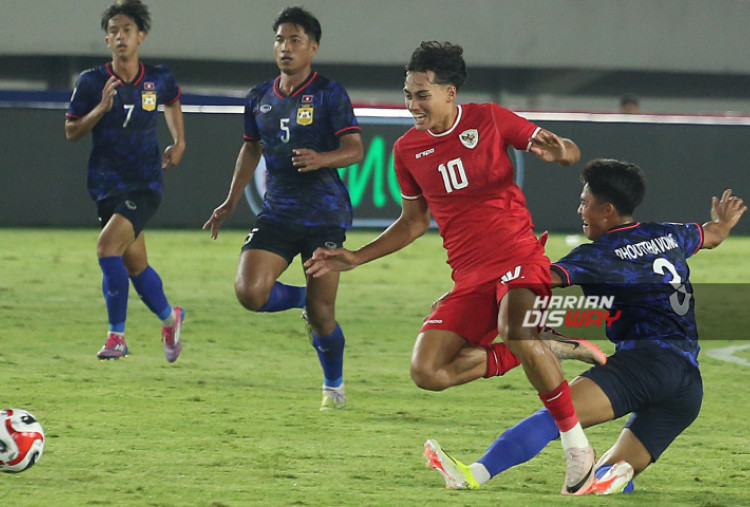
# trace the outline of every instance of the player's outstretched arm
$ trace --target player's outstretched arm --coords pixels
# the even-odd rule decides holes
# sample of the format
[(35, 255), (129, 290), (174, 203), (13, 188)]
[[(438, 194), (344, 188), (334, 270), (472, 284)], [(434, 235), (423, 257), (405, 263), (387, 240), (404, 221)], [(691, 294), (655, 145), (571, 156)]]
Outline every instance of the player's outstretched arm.
[(530, 151), (537, 155), (540, 159), (546, 162), (556, 162), (563, 166), (568, 166), (578, 161), (581, 156), (580, 150), (576, 144), (571, 140), (566, 138), (562, 138), (551, 132), (541, 128), (532, 139), (532, 143)]
[(374, 240), (355, 251), (351, 251), (344, 249), (329, 250), (324, 248), (318, 248), (304, 266), (308, 275), (319, 277), (333, 271), (343, 271), (350, 270), (357, 266), (385, 256), (406, 246), (427, 231), (430, 221), (429, 209), (423, 197), (412, 200), (402, 199), (402, 212), (399, 218)]
[(738, 222), (742, 215), (747, 209), (747, 207), (741, 198), (732, 195), (732, 189), (725, 190), (720, 199), (716, 197), (712, 197), (711, 211), (711, 221), (703, 224), (704, 236), (703, 248), (709, 249), (714, 248), (720, 244), (729, 234), (731, 230)]
[(103, 89), (100, 103), (85, 115), (77, 119), (67, 119), (65, 123), (65, 129), (66, 139), (70, 141), (78, 141), (91, 131), (104, 115), (112, 109), (114, 102), (114, 97), (117, 93), (116, 88), (122, 84), (115, 76), (111, 76), (105, 84)]
[(164, 110), (165, 119), (173, 141), (171, 145), (166, 148), (163, 154), (161, 164), (163, 169), (168, 169), (178, 165), (186, 148), (184, 130), (183, 118), (180, 101), (178, 100), (170, 104), (165, 105)]
[(292, 162), (299, 172), (307, 172), (316, 170), (324, 167), (337, 168), (346, 167), (361, 162), (364, 157), (364, 149), (361, 134), (357, 133), (352, 133), (341, 136), (340, 141), (340, 148), (327, 152), (317, 152), (313, 150), (305, 148), (294, 149), (293, 152)]
[(233, 176), (228, 195), (224, 202), (217, 207), (203, 226), (203, 230), (210, 229), (212, 238), (216, 240), (220, 228), (225, 220), (230, 216), (244, 192), (244, 189), (250, 181), (262, 154), (262, 148), (259, 141), (246, 141), (240, 149), (236, 162)]

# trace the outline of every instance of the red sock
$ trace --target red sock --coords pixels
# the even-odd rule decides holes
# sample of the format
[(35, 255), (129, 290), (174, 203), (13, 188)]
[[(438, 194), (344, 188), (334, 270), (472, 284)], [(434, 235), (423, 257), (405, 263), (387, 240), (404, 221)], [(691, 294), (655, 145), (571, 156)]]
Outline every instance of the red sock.
[(567, 431), (571, 429), (579, 422), (572, 403), (570, 387), (567, 381), (564, 380), (558, 387), (551, 391), (546, 393), (539, 393), (539, 396), (545, 406), (553, 417), (558, 427), (561, 432)]
[(488, 360), (487, 371), (483, 378), (488, 378), (496, 376), (500, 376), (519, 365), (520, 363), (519, 359), (511, 353), (506, 344), (502, 342), (496, 342), (486, 347)]

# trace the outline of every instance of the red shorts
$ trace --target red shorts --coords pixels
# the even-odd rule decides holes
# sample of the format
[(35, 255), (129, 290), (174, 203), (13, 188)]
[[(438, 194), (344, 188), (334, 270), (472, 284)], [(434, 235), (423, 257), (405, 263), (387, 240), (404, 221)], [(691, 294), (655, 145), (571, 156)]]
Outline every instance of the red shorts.
[(500, 271), (504, 274), (499, 278), (479, 283), (458, 281), (449, 295), (441, 301), (437, 309), (427, 318), (421, 330), (436, 329), (451, 331), (459, 335), (472, 345), (487, 346), (493, 342), (498, 334), (498, 323), (499, 303), (510, 289), (528, 288), (541, 297), (551, 296), (550, 260), (542, 254), (532, 257), (521, 264), (508, 265), (507, 269)]

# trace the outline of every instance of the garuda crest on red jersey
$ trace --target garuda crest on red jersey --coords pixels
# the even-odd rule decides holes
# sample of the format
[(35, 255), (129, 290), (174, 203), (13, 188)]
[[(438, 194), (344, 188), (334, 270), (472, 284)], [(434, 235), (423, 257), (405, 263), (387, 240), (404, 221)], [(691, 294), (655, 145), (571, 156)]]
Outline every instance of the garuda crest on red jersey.
[(470, 149), (474, 149), (478, 142), (478, 131), (475, 129), (469, 129), (459, 134), (459, 138), (462, 144), (466, 147)]

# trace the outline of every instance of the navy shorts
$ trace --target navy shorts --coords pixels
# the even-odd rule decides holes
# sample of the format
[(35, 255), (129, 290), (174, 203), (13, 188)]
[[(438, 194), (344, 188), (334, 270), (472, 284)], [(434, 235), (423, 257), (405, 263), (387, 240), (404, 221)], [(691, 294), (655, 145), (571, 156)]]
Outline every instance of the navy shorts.
[(337, 226), (308, 226), (290, 225), (272, 221), (259, 219), (243, 244), (242, 251), (256, 249), (269, 251), (284, 257), (289, 264), (298, 253), (305, 259), (311, 257), (316, 248), (323, 247), (331, 249), (343, 247), (346, 237), (346, 230)]
[(646, 448), (655, 462), (676, 437), (688, 427), (698, 416), (703, 398), (703, 385), (699, 369), (677, 353), (659, 346), (620, 350), (608, 358), (606, 365), (592, 368), (581, 374), (596, 383), (607, 395), (613, 407), (615, 418), (632, 413), (624, 427), (630, 429)]
[(98, 217), (102, 228), (104, 227), (115, 213), (120, 214), (130, 221), (133, 226), (136, 239), (156, 212), (159, 206), (161, 199), (161, 195), (154, 192), (130, 192), (102, 200), (97, 202)]

